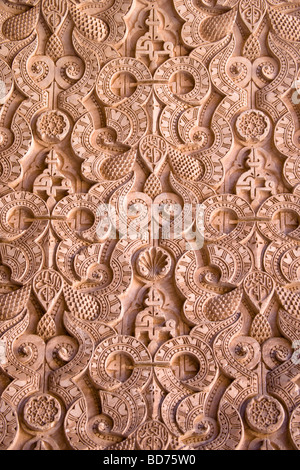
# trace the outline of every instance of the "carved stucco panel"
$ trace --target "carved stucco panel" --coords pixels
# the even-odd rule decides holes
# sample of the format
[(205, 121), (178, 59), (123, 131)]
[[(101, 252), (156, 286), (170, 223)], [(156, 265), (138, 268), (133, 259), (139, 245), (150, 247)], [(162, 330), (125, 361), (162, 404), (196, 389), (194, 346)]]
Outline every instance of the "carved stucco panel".
[(0, 0), (0, 449), (93, 450), (284, 450), (300, 448), (300, 132), (300, 3), (293, 0), (90, 0)]

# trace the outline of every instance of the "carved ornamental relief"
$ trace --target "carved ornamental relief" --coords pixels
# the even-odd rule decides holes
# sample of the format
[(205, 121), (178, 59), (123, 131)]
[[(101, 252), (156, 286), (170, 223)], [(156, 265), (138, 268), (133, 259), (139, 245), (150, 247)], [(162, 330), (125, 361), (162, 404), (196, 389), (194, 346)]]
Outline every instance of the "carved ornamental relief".
[(293, 0), (90, 0), (0, 0), (0, 449), (5, 450), (187, 450), (277, 450), (300, 449), (300, 112), (300, 3)]

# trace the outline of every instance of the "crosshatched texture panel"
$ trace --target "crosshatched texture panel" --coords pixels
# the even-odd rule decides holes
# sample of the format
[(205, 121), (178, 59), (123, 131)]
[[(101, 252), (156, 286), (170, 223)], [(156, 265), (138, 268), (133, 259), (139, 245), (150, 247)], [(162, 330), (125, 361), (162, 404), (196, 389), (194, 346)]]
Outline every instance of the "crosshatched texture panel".
[(0, 450), (279, 450), (300, 449), (300, 2), (291, 0), (0, 0)]

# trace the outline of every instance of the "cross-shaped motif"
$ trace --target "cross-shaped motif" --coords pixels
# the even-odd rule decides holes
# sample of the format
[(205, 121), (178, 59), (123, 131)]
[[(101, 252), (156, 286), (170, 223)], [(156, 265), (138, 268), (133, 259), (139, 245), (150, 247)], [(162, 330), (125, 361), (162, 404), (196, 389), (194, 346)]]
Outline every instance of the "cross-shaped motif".
[(288, 211), (280, 211), (276, 216), (274, 220), (278, 227), (281, 231), (287, 234), (292, 232), (298, 228), (299, 226), (299, 217), (294, 212)]
[(108, 361), (106, 369), (109, 375), (114, 378), (124, 383), (129, 378), (132, 373), (133, 365), (129, 357), (123, 354), (114, 354)]
[(79, 209), (74, 212), (73, 211), (72, 218), (70, 217), (68, 221), (69, 225), (72, 229), (73, 230), (80, 232), (82, 232), (91, 228), (94, 222), (94, 217), (92, 213), (88, 211), (83, 209)]
[(23, 231), (23, 230), (27, 230), (30, 226), (32, 221), (33, 216), (29, 210), (24, 208), (19, 208), (21, 209), (14, 210), (12, 214), (10, 215), (9, 220), (9, 224), (13, 229)]
[(191, 356), (187, 354), (185, 354), (177, 357), (172, 363), (172, 369), (175, 376), (180, 380), (187, 380), (192, 378), (195, 377), (199, 370), (199, 364), (197, 360)]
[(111, 84), (111, 89), (116, 96), (125, 97), (130, 97), (133, 93), (135, 90), (137, 85), (135, 79), (131, 74), (127, 73), (117, 73), (113, 78)]
[(192, 75), (186, 72), (179, 72), (174, 75), (169, 82), (170, 89), (171, 89), (174, 94), (181, 95), (185, 95), (189, 93), (194, 89), (195, 83), (193, 78)]

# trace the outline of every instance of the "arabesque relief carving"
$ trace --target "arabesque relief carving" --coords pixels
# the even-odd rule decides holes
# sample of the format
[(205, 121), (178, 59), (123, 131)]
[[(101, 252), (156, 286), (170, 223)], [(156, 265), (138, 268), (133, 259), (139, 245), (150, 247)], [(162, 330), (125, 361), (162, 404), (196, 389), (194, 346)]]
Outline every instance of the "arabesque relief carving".
[(106, 0), (0, 0), (0, 450), (300, 450), (300, 3), (296, 0)]

